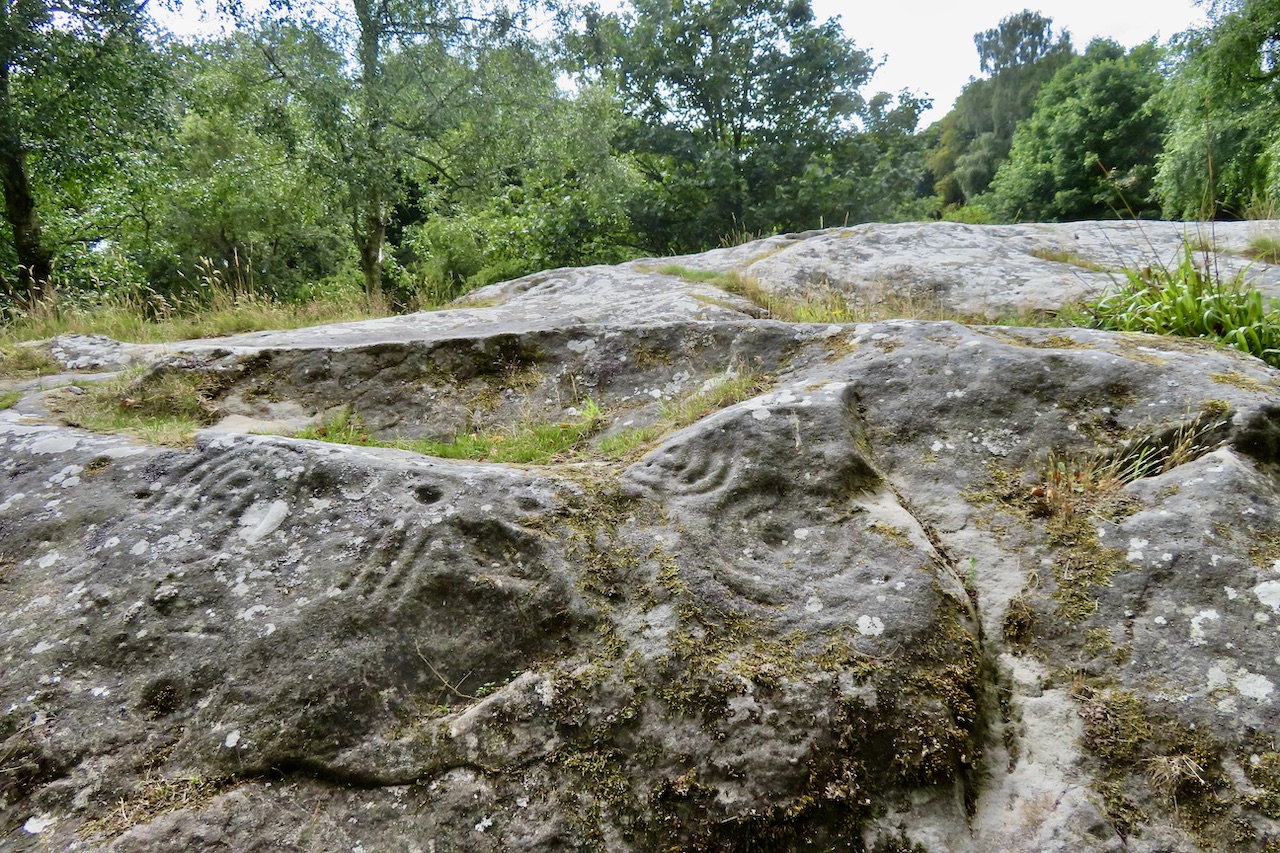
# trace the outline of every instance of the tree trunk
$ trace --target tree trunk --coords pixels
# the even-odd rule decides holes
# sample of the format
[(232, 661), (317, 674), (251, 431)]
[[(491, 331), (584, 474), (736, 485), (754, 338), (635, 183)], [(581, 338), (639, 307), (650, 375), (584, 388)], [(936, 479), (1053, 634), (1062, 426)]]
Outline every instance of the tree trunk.
[(382, 290), (382, 253), (385, 242), (386, 222), (378, 207), (375, 206), (368, 214), (363, 232), (357, 235), (361, 258), (361, 267), (364, 278), (366, 295), (378, 297)]
[(11, 110), (8, 66), (0, 66), (0, 182), (3, 186), (6, 218), (12, 228), (13, 242), (19, 266), (19, 301), (29, 306), (38, 302), (46, 295), (51, 273), (51, 258), (41, 241), (41, 233), (35, 202), (27, 177), (25, 157), (20, 134)]
[(385, 160), (385, 129), (387, 121), (381, 89), (381, 52), (384, 34), (383, 7), (370, 0), (356, 0), (354, 4), (359, 32), (359, 43), (361, 118), (364, 127), (363, 186), (357, 195), (363, 194), (363, 209), (355, 214), (364, 220), (357, 227), (356, 237), (360, 252), (366, 292), (370, 296), (380, 295), (382, 287), (383, 256), (388, 220), (387, 170), (391, 167)]

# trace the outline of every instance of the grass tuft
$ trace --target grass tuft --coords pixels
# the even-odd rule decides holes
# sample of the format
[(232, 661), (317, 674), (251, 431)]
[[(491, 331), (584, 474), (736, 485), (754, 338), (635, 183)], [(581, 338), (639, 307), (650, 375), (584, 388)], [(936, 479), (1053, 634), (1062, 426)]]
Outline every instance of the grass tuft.
[(1272, 234), (1259, 234), (1251, 237), (1244, 253), (1249, 257), (1267, 264), (1280, 264), (1280, 236)]
[(76, 833), (82, 838), (115, 838), (133, 827), (147, 823), (167, 813), (186, 809), (197, 810), (208, 804), (213, 798), (227, 790), (233, 783), (226, 779), (193, 777), (172, 779), (157, 777), (145, 779), (131, 797), (121, 799), (111, 808), (81, 824)]
[(1086, 258), (1075, 252), (1065, 250), (1043, 249), (1033, 249), (1028, 253), (1032, 256), (1043, 260), (1070, 265), (1097, 272), (1113, 272), (1111, 268)]
[(1086, 322), (1094, 328), (1208, 339), (1258, 357), (1273, 366), (1280, 366), (1280, 312), (1266, 309), (1261, 292), (1244, 284), (1244, 272), (1225, 282), (1213, 272), (1197, 264), (1192, 249), (1188, 245), (1178, 266), (1125, 271), (1125, 280), (1116, 291), (1085, 307)]
[(47, 349), (39, 346), (20, 346), (15, 343), (0, 343), (0, 378), (23, 379), (56, 374), (62, 372), (62, 368)]
[(73, 386), (57, 391), (46, 398), (48, 408), (63, 424), (96, 432), (129, 434), (150, 444), (180, 447), (190, 445), (195, 431), (214, 422), (218, 411), (213, 399), (217, 389), (217, 381), (208, 375), (184, 372), (144, 373), (136, 369), (100, 385)]

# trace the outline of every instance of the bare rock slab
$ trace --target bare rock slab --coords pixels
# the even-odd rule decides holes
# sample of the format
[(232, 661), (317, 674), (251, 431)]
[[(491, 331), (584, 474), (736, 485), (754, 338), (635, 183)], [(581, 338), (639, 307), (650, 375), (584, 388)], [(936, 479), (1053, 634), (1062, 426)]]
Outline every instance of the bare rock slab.
[[(407, 439), (560, 419), (589, 397), (611, 418), (610, 431), (653, 429), (640, 451), (614, 459), (601, 452), (544, 465), (507, 465), (232, 431), (202, 431), (191, 448), (161, 449), (0, 411), (0, 847), (17, 851), (412, 850), (586, 850), (1157, 851), (1268, 850), (1280, 845), (1280, 401), (1280, 373), (1254, 359), (1199, 342), (1082, 330), (973, 326), (950, 322), (782, 324), (713, 284), (650, 263), (552, 272), (487, 289), (449, 312), (131, 350), (152, 373), (201, 373), (228, 418), (315, 418), (342, 406), (361, 413), (372, 436)], [(1084, 254), (1120, 244), (1120, 225), (978, 228), (939, 225), (840, 228), (679, 259), (684, 270), (741, 271), (782, 290), (841, 269), (848, 282), (910, 245), (933, 266), (899, 271), (948, 298), (1030, 304), (1018, 286), (1062, 294), (1025, 247), (1073, 240)], [(759, 384), (742, 402), (696, 411), (675, 429), (669, 409), (742, 376)], [(1148, 245), (1176, 251), (1187, 229), (1152, 225)]]

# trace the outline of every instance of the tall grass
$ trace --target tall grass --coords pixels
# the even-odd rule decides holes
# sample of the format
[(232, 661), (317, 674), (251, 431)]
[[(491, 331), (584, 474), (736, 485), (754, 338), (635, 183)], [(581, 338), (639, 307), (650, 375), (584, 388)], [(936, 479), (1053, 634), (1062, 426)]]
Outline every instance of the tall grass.
[(312, 325), (385, 316), (393, 312), (384, 298), (366, 296), (357, 286), (319, 288), (305, 301), (284, 301), (258, 289), (241, 276), (228, 276), (209, 259), (202, 259), (190, 291), (179, 294), (164, 294), (145, 285), (103, 286), (100, 290), (74, 293), (60, 290), (55, 281), (45, 299), (29, 307), (9, 306), (0, 309), (0, 346), (68, 334), (100, 334), (121, 341), (147, 343), (220, 336), (269, 329), (289, 329)]

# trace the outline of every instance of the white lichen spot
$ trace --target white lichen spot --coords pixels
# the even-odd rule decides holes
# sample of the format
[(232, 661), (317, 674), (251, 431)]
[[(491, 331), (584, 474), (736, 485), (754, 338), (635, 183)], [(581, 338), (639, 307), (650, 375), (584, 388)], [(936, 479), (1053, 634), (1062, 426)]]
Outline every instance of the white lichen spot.
[(324, 595), (328, 598), (334, 598), (343, 595), (343, 590), (335, 586), (328, 589)]
[(1222, 559), (1221, 555), (1213, 554), (1210, 558), (1211, 567), (1216, 567)]
[(109, 696), (111, 691), (107, 686), (97, 686), (90, 690), (91, 695), (95, 697), (102, 698)]
[(535, 687), (535, 691), (542, 705), (548, 708), (552, 707), (556, 694), (554, 682), (553, 678), (549, 676), (540, 680)]
[(60, 559), (60, 555), (58, 551), (53, 551), (41, 558), (38, 562), (39, 568), (44, 569), (51, 567)]
[(80, 483), (80, 479), (78, 475), (83, 472), (83, 467), (76, 465), (68, 465), (47, 479), (47, 484), (52, 485), (57, 485), (63, 488), (71, 487)]
[(877, 636), (883, 634), (885, 627), (883, 621), (878, 617), (866, 615), (861, 615), (857, 621), (857, 629), (859, 633), (865, 636)]
[(56, 818), (50, 815), (34, 815), (27, 820), (22, 827), (23, 831), (29, 834), (38, 835), (53, 827), (57, 822)]
[(250, 607), (240, 613), (237, 618), (246, 621), (251, 621), (258, 616), (268, 612), (270, 608), (266, 605), (258, 604)]
[(1273, 612), (1280, 613), (1280, 581), (1267, 581), (1253, 587), (1252, 591), (1262, 604), (1270, 607)]
[(803, 540), (808, 538), (811, 531), (807, 528), (799, 528), (794, 531), (793, 535), (796, 540)]
[(817, 613), (823, 610), (824, 605), (820, 598), (816, 596), (812, 596), (807, 599), (805, 610), (810, 613)]
[(1207, 609), (1199, 612), (1196, 616), (1192, 617), (1190, 624), (1190, 640), (1192, 645), (1205, 645), (1207, 642), (1205, 630), (1205, 623), (1219, 620), (1221, 618), (1219, 613), (1213, 609)]
[(1224, 687), (1230, 683), (1230, 675), (1219, 665), (1215, 664), (1214, 666), (1210, 667), (1206, 674), (1206, 687), (1208, 691), (1216, 690)]
[(1152, 620), (1154, 624), (1163, 626), (1168, 624), (1168, 620), (1162, 616), (1157, 616)]
[(766, 408), (762, 407), (752, 408), (752, 417), (757, 420), (761, 421), (766, 420), (771, 417), (771, 412)]
[(130, 550), (131, 555), (136, 556), (140, 556), (146, 553), (150, 547), (150, 543), (146, 540), (139, 540)]
[(575, 340), (571, 340), (566, 343), (566, 347), (571, 351), (580, 354), (584, 353), (596, 347), (596, 341), (592, 339), (579, 339)]
[(29, 653), (33, 655), (39, 654), (57, 647), (58, 643), (45, 640), (42, 640), (29, 650)]
[(78, 443), (77, 438), (63, 434), (48, 437), (35, 442), (30, 447), (30, 452), (37, 454), (48, 455), (62, 453), (74, 449)]
[(1238, 598), (1238, 594), (1237, 590), (1232, 587), (1228, 586), (1224, 586), (1224, 591), (1229, 601), (1230, 600), (1235, 600)]
[(1141, 561), (1145, 555), (1143, 549), (1149, 546), (1149, 540), (1138, 538), (1131, 538), (1129, 545), (1129, 551), (1126, 556), (1126, 559), (1131, 562)]
[(1173, 553), (1166, 552), (1161, 554), (1161, 560), (1164, 562), (1171, 562), (1173, 559)]
[(482, 833), (484, 832), (493, 825), (493, 818), (486, 816), (474, 826), (475, 832)]
[(223, 746), (226, 748), (236, 748), (241, 739), (241, 733), (239, 729), (236, 729), (227, 734), (223, 742)]
[(239, 535), (246, 543), (255, 544), (276, 531), (287, 517), (289, 512), (288, 504), (282, 500), (276, 500), (269, 503), (265, 501), (257, 501), (246, 510), (239, 522), (240, 528)]

